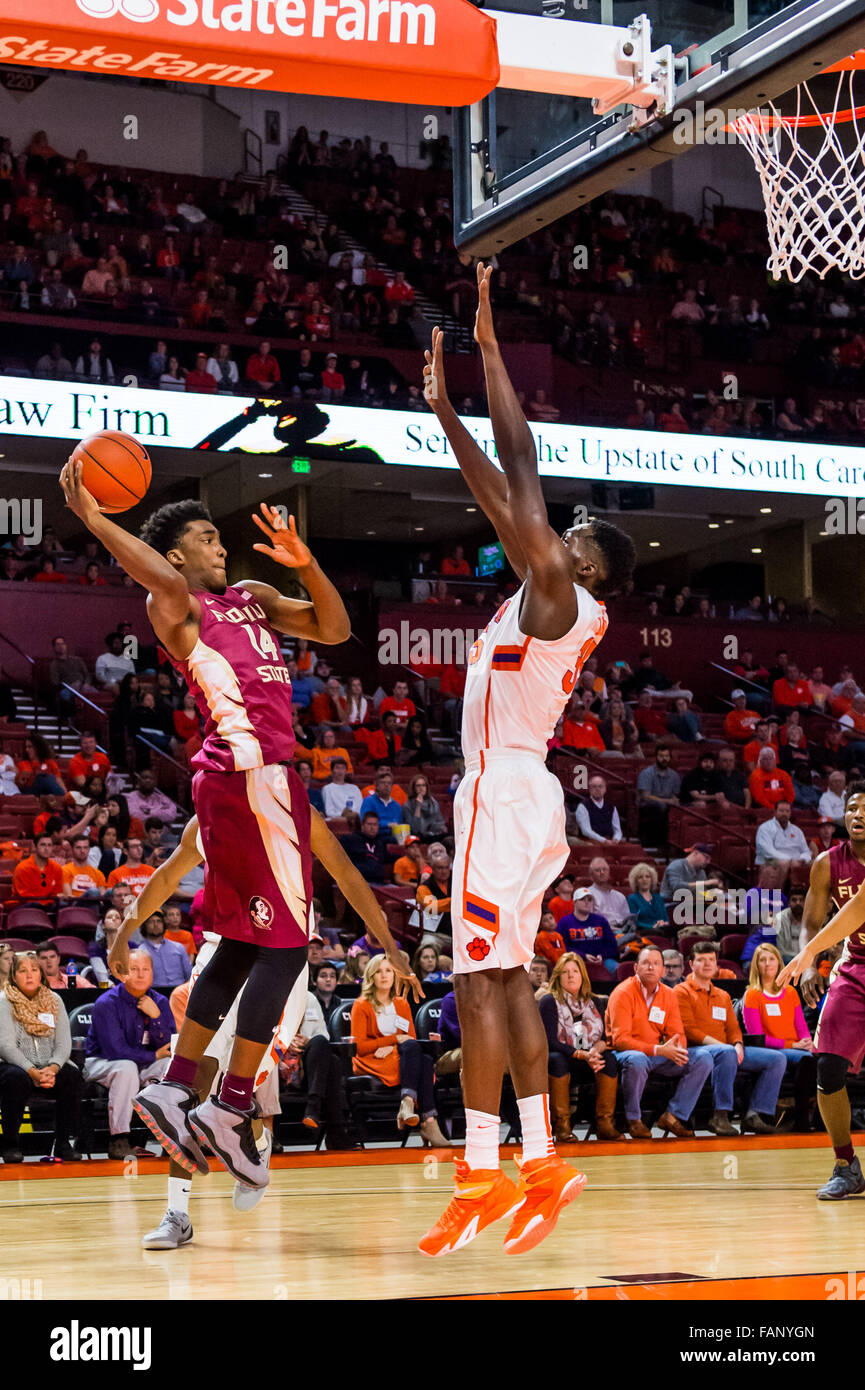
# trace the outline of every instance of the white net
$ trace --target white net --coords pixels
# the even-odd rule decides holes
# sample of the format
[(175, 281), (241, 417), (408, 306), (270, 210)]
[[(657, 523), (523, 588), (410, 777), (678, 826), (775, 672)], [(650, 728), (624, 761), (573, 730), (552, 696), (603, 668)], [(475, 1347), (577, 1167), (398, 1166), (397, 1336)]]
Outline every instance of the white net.
[(832, 106), (822, 97), (819, 109), (807, 81), (793, 90), (791, 110), (783, 114), (773, 103), (738, 118), (732, 127), (741, 142), (748, 148), (760, 176), (766, 209), (770, 254), (767, 266), (777, 281), (784, 275), (796, 283), (810, 270), (823, 278), (834, 267), (855, 279), (865, 277), (865, 106), (856, 107), (854, 97), (855, 70), (839, 72)]

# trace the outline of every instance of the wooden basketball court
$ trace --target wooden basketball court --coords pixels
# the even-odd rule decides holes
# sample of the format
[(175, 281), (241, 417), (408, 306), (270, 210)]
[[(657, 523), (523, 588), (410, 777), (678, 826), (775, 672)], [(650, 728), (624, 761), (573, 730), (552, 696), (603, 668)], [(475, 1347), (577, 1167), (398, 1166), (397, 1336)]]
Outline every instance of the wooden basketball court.
[[(588, 1185), (547, 1241), (525, 1256), (507, 1258), (502, 1251), (503, 1226), (492, 1228), (459, 1254), (432, 1261), (415, 1250), (416, 1239), (438, 1217), (449, 1197), (453, 1170), (445, 1156), (392, 1148), (353, 1156), (305, 1154), (276, 1158), (270, 1189), (254, 1212), (243, 1216), (231, 1207), (231, 1179), (223, 1173), (194, 1182), (191, 1209), (195, 1241), (177, 1251), (143, 1251), (139, 1238), (159, 1223), (166, 1202), (166, 1164), (156, 1159), (129, 1166), (105, 1162), (57, 1166), (48, 1177), (44, 1165), (0, 1169), (1, 1279), (29, 1281), (29, 1292), (45, 1299), (291, 1299), (482, 1298), (770, 1299), (856, 1297), (840, 1289), (861, 1287), (863, 1202), (819, 1203), (813, 1193), (831, 1173), (832, 1156), (823, 1136), (745, 1141), (736, 1149), (722, 1141), (573, 1145), (568, 1156), (588, 1173)], [(510, 1167), (513, 1149), (501, 1152)]]

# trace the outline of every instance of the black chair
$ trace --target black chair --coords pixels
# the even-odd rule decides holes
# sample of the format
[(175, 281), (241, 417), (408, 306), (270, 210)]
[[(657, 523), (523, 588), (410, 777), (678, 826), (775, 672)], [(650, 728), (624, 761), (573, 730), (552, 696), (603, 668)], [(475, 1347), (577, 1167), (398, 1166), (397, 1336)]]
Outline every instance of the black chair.
[(405, 1146), (412, 1131), (407, 1128), (400, 1131), (396, 1128), (396, 1118), (401, 1099), (398, 1087), (388, 1087), (372, 1076), (354, 1074), (351, 1068), (351, 1058), (356, 1047), (350, 1037), (352, 1000), (346, 1000), (337, 1005), (328, 1023), (331, 1041), (343, 1051), (345, 1074), (346, 1095), (353, 1124), (361, 1143), (365, 1148), (371, 1124), (379, 1131), (379, 1137), (399, 1140), (401, 1146)]
[[(106, 1089), (95, 1082), (83, 1079), (79, 1144), (89, 1159), (93, 1157), (94, 1113), (99, 1108), (107, 1125), (108, 1093)], [(86, 1055), (86, 1041), (92, 1021), (93, 1004), (89, 1002), (77, 1006), (69, 1012), (69, 1020), (72, 1044), (71, 1059), (79, 1068), (83, 1078)]]

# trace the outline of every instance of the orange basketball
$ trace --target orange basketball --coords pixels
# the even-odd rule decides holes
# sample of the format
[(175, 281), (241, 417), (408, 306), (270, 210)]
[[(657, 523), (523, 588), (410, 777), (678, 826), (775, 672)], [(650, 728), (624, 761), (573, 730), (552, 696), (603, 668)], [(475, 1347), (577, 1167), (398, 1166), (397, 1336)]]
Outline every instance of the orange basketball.
[(73, 459), (83, 461), (82, 483), (107, 513), (119, 513), (131, 508), (143, 499), (151, 482), (152, 470), (151, 460), (145, 448), (132, 436), (121, 431), (103, 430), (88, 437), (79, 443), (73, 453)]

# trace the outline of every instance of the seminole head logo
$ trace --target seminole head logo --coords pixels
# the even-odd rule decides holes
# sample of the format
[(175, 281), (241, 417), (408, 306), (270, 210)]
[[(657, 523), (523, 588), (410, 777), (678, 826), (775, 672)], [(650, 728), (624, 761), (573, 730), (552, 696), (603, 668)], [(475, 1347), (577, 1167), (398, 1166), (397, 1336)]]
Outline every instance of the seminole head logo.
[(261, 896), (253, 896), (249, 903), (249, 913), (253, 926), (261, 930), (270, 930), (274, 917), (274, 911), (267, 899)]
[(155, 20), (160, 12), (158, 0), (74, 0), (78, 9), (89, 17), (96, 19), (108, 19), (120, 14), (125, 18), (135, 22), (146, 23)]

